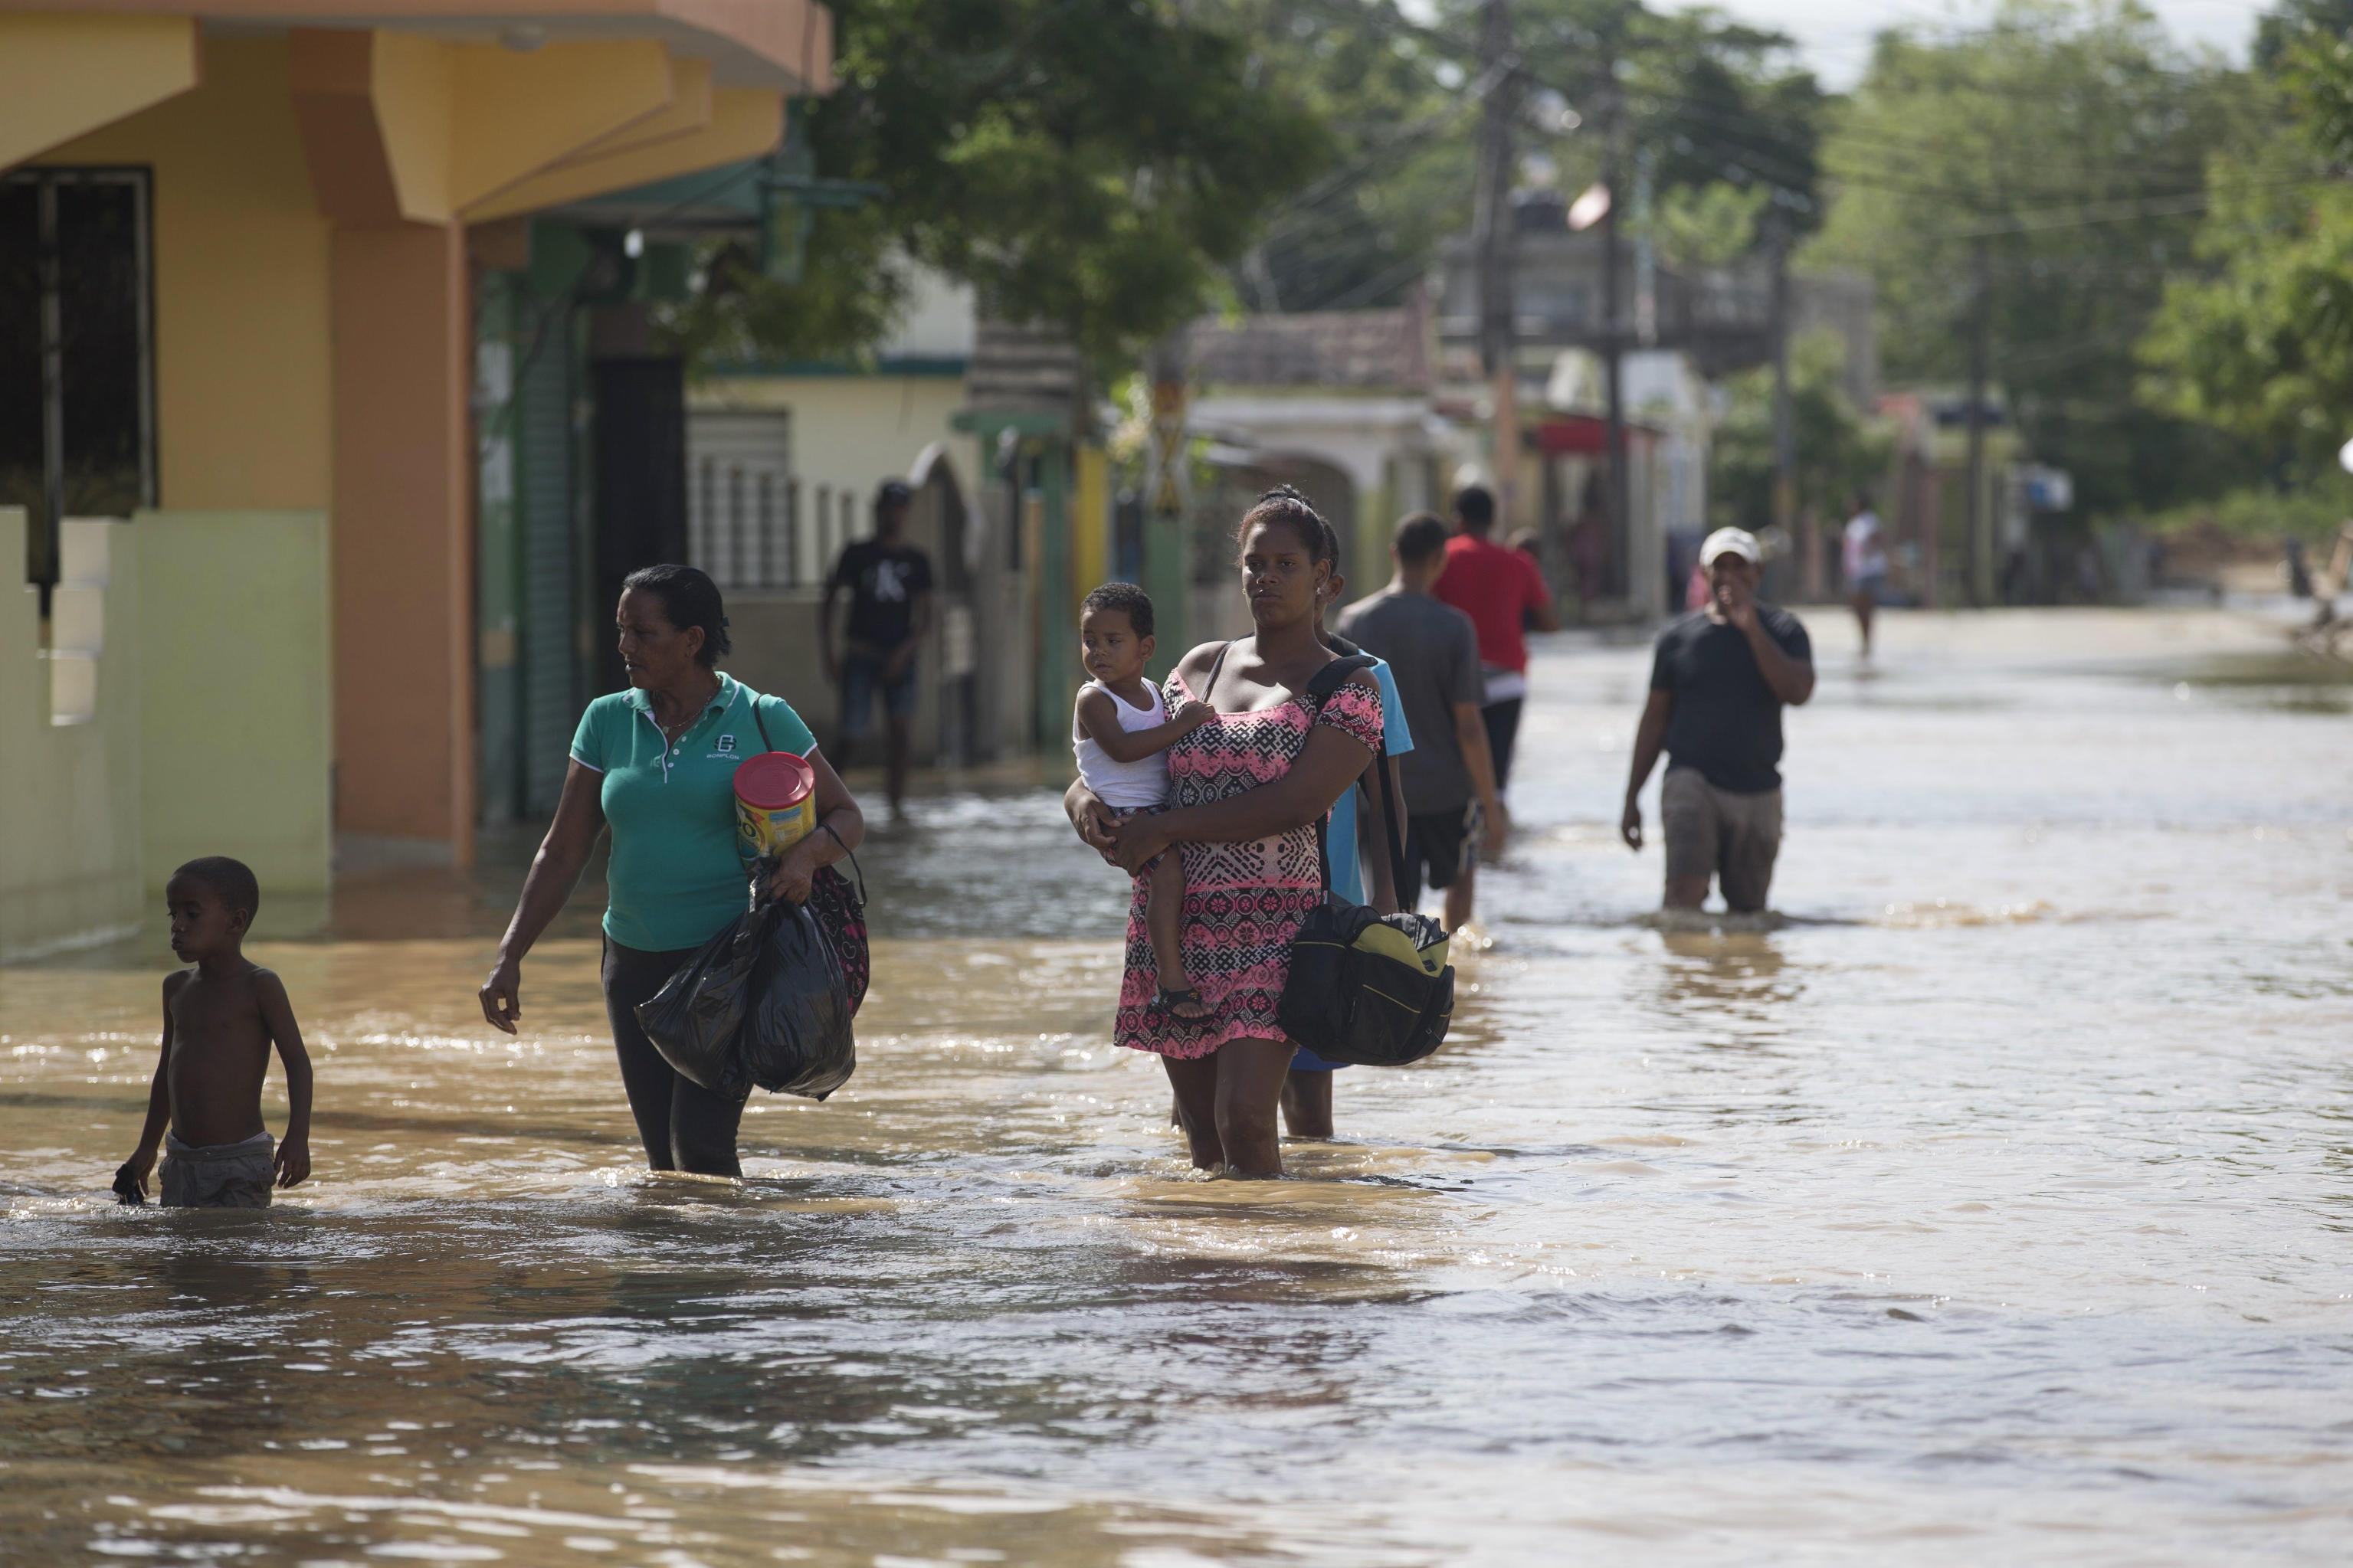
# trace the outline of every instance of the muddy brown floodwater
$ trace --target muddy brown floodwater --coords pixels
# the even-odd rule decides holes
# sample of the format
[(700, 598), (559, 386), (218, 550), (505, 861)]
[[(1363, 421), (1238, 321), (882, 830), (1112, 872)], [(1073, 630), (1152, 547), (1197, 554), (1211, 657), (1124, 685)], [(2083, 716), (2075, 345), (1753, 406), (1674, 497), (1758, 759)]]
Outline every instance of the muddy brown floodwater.
[(2345, 1561), (2353, 1512), (2353, 688), (2227, 615), (1892, 616), (1875, 675), (1825, 612), (1820, 695), (1790, 721), (1788, 833), (1773, 931), (1657, 930), (1657, 852), (1630, 857), (1612, 831), (1646, 651), (1564, 644), (1541, 658), (1523, 752), (1519, 847), (1486, 887), (1493, 949), (1468, 959), (1454, 1041), (1419, 1068), (1343, 1079), (1338, 1144), (1292, 1146), (1280, 1184), (1189, 1179), (1155, 1063), (1107, 1047), (1123, 890), (1069, 836), (1046, 790), (939, 795), (866, 857), (881, 937), (857, 1079), (828, 1104), (756, 1099), (743, 1184), (641, 1176), (601, 1020), (587, 900), (527, 966), (522, 1037), (485, 1029), (472, 998), (513, 882), (391, 878), (343, 889), (325, 936), (256, 944), (287, 979), (319, 1067), (314, 1182), (264, 1215), (118, 1210), (105, 1186), (134, 1140), (154, 1047), (161, 938), (0, 974), (0, 1552), (12, 1562), (1208, 1564)]

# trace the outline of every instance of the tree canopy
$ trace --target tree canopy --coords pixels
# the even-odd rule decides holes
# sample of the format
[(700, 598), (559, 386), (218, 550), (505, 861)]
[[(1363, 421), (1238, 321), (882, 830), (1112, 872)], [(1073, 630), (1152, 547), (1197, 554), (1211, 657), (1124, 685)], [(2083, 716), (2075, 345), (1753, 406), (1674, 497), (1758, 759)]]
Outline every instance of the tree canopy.
[[(1870, 490), (1884, 475), (1892, 444), (1890, 433), (1854, 407), (1843, 389), (1845, 348), (1832, 333), (1800, 336), (1790, 348), (1790, 416), (1797, 493), (1819, 508), (1836, 508), (1858, 492)], [(1740, 373), (1725, 382), (1725, 406), (1712, 440), (1709, 498), (1711, 525), (1762, 530), (1774, 521), (1775, 447), (1772, 369), (1768, 366)]]
[(1887, 34), (1826, 142), (1825, 174), (1835, 193), (1828, 225), (1810, 256), (1864, 269), (1877, 287), (1885, 368), (1892, 378), (1964, 386), (1980, 308), (1994, 384), (2033, 455), (2073, 472), (2079, 507), (2094, 511), (2155, 504), (2244, 464), (2214, 435), (2136, 397), (2136, 351), (2171, 277), (2190, 262), (2205, 202), (2203, 163), (2243, 110), (2235, 72), (2178, 49), (2148, 14), (2132, 5), (2075, 5), (2010, 0), (1986, 31), (1933, 39)]
[(697, 349), (734, 346), (809, 356), (849, 354), (871, 346), (905, 287), (892, 268), (907, 258), (973, 284), (997, 314), (1064, 328), (1098, 363), (1115, 362), (1198, 311), (1255, 235), (1271, 204), (1311, 179), (1334, 152), (1325, 126), (1214, 7), (1189, 8), (1162, 0), (837, 0), (837, 90), (813, 106), (806, 125), (819, 175), (875, 184), (882, 193), (868, 208), (819, 211), (810, 227), (810, 264), (799, 283), (764, 280), (744, 247), (712, 258), (704, 287), (678, 326)]
[(2353, 158), (2353, 45), (2341, 36), (2311, 29), (2286, 42), (2275, 58), (2281, 69), (2259, 87), (2296, 133), (2266, 133), (2243, 135), (2214, 158), (2208, 175), (2209, 216), (2198, 237), (2198, 254), (2209, 270), (2170, 282), (2146, 343), (2147, 390), (2163, 406), (2243, 438), (2272, 461), (2278, 479), (2329, 464), (2337, 447), (2353, 437), (2353, 186), (2328, 174)]
[[(1257, 309), (1316, 310), (1392, 303), (1432, 269), (1444, 244), (1470, 233), (1483, 95), (1494, 86), (1480, 58), (1480, 0), (1446, 0), (1410, 17), (1391, 0), (1250, 0), (1237, 5), (1282, 80), (1324, 120), (1340, 149), (1331, 174), (1278, 212), (1241, 278), (1241, 295)], [(1518, 0), (1513, 8), (1521, 113), (1515, 127), (1525, 181), (1555, 184), (1569, 195), (1601, 175), (1604, 129), (1618, 117), (1628, 191), (1645, 174), (1659, 204), (1713, 221), (1719, 248), (1727, 213), (1776, 211), (1791, 233), (1809, 233), (1820, 221), (1815, 153), (1823, 94), (1811, 74), (1796, 65), (1789, 37), (1702, 9), (1667, 13), (1633, 0)], [(1765, 236), (1762, 224), (1750, 223), (1735, 248), (1746, 249)]]
[[(1779, 33), (1662, 0), (1513, 0), (1520, 182), (1572, 195), (1599, 175), (1615, 132), (1623, 220), (1673, 266), (1712, 268), (1780, 239), (1801, 244), (1797, 265), (1852, 267), (1873, 279), (1886, 378), (1958, 394), (1980, 323), (1993, 386), (2031, 458), (2072, 470), (2080, 513), (2146, 513), (2316, 464), (2353, 428), (2353, 1), (2283, 0), (2253, 25), (2251, 67), (2178, 47), (2137, 0), (2004, 0), (1986, 26), (1906, 22), (1883, 34), (1854, 91), (1827, 95)], [(704, 354), (850, 357), (886, 335), (914, 262), (973, 284), (998, 314), (1064, 327), (1107, 374), (1134, 363), (1144, 345), (1220, 300), (1287, 312), (1394, 305), (1471, 231), (1480, 123), (1499, 77), (1481, 60), (1479, 0), (839, 0), (837, 92), (809, 107), (806, 142), (819, 175), (879, 186), (870, 205), (813, 213), (802, 279), (769, 282), (742, 245), (706, 258), (703, 289), (676, 318), (681, 336)], [(1735, 386), (1724, 476), (1741, 480), (1755, 383)], [(1823, 438), (1851, 458), (1859, 411), (1824, 405)]]

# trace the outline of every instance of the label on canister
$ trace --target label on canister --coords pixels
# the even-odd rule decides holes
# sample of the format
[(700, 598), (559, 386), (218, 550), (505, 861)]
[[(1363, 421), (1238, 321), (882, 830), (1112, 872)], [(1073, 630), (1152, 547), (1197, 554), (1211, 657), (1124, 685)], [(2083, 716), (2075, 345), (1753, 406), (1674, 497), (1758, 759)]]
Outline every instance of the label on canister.
[(748, 858), (779, 855), (815, 829), (814, 768), (804, 758), (786, 752), (770, 752), (752, 756), (740, 764), (733, 774), (739, 852)]

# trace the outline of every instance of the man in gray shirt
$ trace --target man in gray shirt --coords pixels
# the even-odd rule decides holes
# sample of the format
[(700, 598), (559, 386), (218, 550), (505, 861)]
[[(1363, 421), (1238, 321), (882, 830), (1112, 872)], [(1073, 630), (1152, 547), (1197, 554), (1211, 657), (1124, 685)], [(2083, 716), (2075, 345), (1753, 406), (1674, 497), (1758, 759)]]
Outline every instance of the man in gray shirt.
[(1392, 547), (1396, 575), (1386, 589), (1348, 607), (1337, 619), (1339, 634), (1388, 663), (1416, 747), (1398, 760), (1406, 804), (1408, 884), (1398, 890), (1401, 908), (1415, 908), (1424, 881), (1445, 894), (1444, 919), (1449, 931), (1460, 929), (1472, 919), (1476, 855), (1482, 846), (1498, 854), (1510, 826), (1499, 796), (1482, 707), (1484, 693), (1474, 625), (1466, 614), (1437, 600), (1430, 591), (1446, 566), (1447, 527), (1433, 514), (1417, 513), (1398, 523)]

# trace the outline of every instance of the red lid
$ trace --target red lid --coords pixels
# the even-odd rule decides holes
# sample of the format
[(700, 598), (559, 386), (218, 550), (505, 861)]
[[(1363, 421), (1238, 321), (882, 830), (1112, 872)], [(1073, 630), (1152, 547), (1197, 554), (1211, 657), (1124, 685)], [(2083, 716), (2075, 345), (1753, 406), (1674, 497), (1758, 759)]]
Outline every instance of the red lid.
[(815, 779), (813, 766), (799, 756), (785, 752), (770, 752), (751, 756), (740, 764), (733, 773), (733, 789), (740, 799), (759, 810), (776, 811), (795, 806), (812, 794)]

